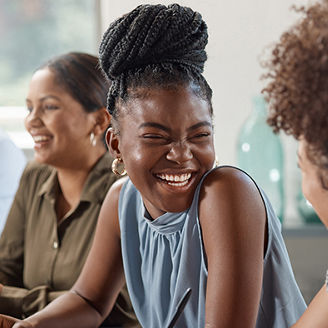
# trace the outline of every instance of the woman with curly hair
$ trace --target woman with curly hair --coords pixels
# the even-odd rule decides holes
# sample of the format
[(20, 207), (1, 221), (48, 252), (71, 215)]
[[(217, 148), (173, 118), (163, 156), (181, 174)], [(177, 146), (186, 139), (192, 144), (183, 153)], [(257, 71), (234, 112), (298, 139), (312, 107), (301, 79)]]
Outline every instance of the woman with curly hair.
[[(282, 130), (299, 140), (298, 163), (302, 173), (302, 187), (304, 195), (310, 202), (324, 224), (328, 227), (328, 1), (324, 0), (308, 6), (295, 9), (304, 16), (295, 25), (281, 36), (280, 42), (276, 44), (269, 60), (265, 62), (266, 72), (265, 76), (269, 82), (263, 91), (269, 103), (269, 115), (268, 122), (273, 128), (275, 132)], [(328, 287), (326, 279), (326, 283), (315, 297), (302, 317), (294, 327), (328, 327)]]
[(82, 273), (71, 291), (34, 316), (15, 324), (14, 328), (31, 327), (96, 327), (110, 310), (125, 278), (133, 307), (142, 326), (146, 328), (178, 327), (281, 328), (293, 325), (305, 309), (305, 304), (293, 276), (288, 256), (280, 231), (280, 224), (267, 198), (248, 175), (234, 167), (213, 167), (214, 161), (212, 92), (202, 73), (206, 59), (207, 27), (200, 14), (187, 7), (143, 4), (111, 24), (103, 37), (100, 47), (100, 63), (104, 72), (112, 82), (108, 95), (107, 107), (111, 115), (112, 128), (107, 135), (107, 142), (114, 157), (113, 171), (117, 173), (127, 172), (128, 178), (112, 186), (104, 202), (92, 249)]

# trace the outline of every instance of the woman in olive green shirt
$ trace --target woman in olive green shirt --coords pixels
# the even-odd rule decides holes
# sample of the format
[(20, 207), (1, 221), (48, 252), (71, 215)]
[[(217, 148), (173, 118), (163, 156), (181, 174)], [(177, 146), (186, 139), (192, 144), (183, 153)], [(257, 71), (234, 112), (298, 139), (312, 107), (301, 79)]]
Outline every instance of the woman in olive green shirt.
[[(98, 59), (91, 55), (80, 53), (69, 53), (53, 59), (37, 70), (31, 80), (26, 101), (28, 112), (25, 122), (26, 128), (34, 140), (35, 161), (27, 165), (23, 174), (0, 241), (0, 313), (23, 318), (36, 312), (72, 286), (79, 275), (91, 245), (100, 208), (108, 189), (116, 179), (110, 169), (111, 159), (106, 150), (103, 140), (104, 133), (111, 121), (106, 109), (106, 96), (109, 86), (98, 67)], [(126, 290), (123, 290), (117, 299), (116, 306), (106, 321), (107, 326), (133, 326), (136, 322)]]

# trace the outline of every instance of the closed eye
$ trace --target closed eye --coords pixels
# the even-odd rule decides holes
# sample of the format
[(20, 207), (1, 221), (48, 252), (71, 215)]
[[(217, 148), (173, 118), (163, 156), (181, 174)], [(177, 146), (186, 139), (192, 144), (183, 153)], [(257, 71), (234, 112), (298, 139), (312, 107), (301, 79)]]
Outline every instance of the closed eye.
[(146, 134), (142, 136), (143, 138), (150, 139), (166, 139), (164, 136), (155, 134)]
[(210, 136), (210, 133), (201, 133), (196, 135), (193, 137), (199, 138), (206, 137)]
[(171, 139), (167, 136), (160, 134), (147, 133), (140, 136), (144, 141), (146, 143), (152, 145), (162, 145), (167, 144), (171, 142)]
[(210, 134), (212, 133), (206, 132), (201, 132), (203, 133), (198, 133), (192, 136), (190, 139), (199, 140), (204, 139), (212, 135)]

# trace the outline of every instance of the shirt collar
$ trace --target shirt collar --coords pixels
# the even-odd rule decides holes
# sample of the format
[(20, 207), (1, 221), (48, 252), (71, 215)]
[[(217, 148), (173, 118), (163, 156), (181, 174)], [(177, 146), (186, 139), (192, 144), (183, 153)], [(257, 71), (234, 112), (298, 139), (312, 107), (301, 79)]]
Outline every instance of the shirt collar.
[(53, 168), (49, 166), (49, 168), (51, 171), (50, 175), (48, 177), (42, 185), (39, 191), (38, 195), (40, 196), (44, 195), (51, 200), (55, 200), (58, 190), (59, 187), (58, 182), (57, 175), (57, 171)]
[[(113, 178), (113, 174), (110, 169), (112, 160), (113, 160), (108, 151), (102, 156), (101, 156), (92, 169), (89, 174), (83, 188), (81, 195), (80, 202), (83, 201), (94, 203), (102, 202), (108, 189), (110, 185), (115, 179)], [(42, 185), (38, 194), (40, 196), (45, 195), (49, 199), (55, 201), (58, 192), (59, 186), (56, 169), (48, 167), (52, 170), (49, 176)], [(112, 179), (109, 177), (112, 176)]]

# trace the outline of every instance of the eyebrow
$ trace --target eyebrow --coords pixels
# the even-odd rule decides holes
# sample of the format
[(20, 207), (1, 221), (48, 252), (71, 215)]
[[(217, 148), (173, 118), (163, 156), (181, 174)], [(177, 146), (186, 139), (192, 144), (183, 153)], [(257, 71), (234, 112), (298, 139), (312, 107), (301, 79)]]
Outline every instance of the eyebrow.
[(169, 132), (172, 130), (168, 128), (161, 124), (153, 122), (146, 122), (144, 123), (143, 123), (139, 125), (139, 129), (143, 128), (144, 127), (152, 127)]
[[(48, 95), (46, 96), (45, 96), (39, 99), (41, 102), (42, 102), (48, 99), (48, 98), (52, 98), (56, 100), (60, 100), (60, 98), (56, 96), (52, 95)], [(26, 102), (32, 102), (30, 99), (26, 98)]]
[(212, 128), (212, 123), (211, 123), (207, 121), (204, 121), (200, 122), (192, 126), (187, 129), (189, 132), (197, 129), (198, 128), (205, 126), (207, 126), (211, 128)]
[[(146, 122), (141, 124), (140, 123), (139, 129), (143, 128), (144, 127), (153, 127), (162, 130), (166, 132), (170, 132), (171, 130), (171, 129), (159, 123), (153, 122)], [(187, 129), (188, 132), (195, 130), (203, 126), (208, 126), (212, 128), (212, 124), (210, 122), (206, 121), (202, 121), (192, 126)]]

